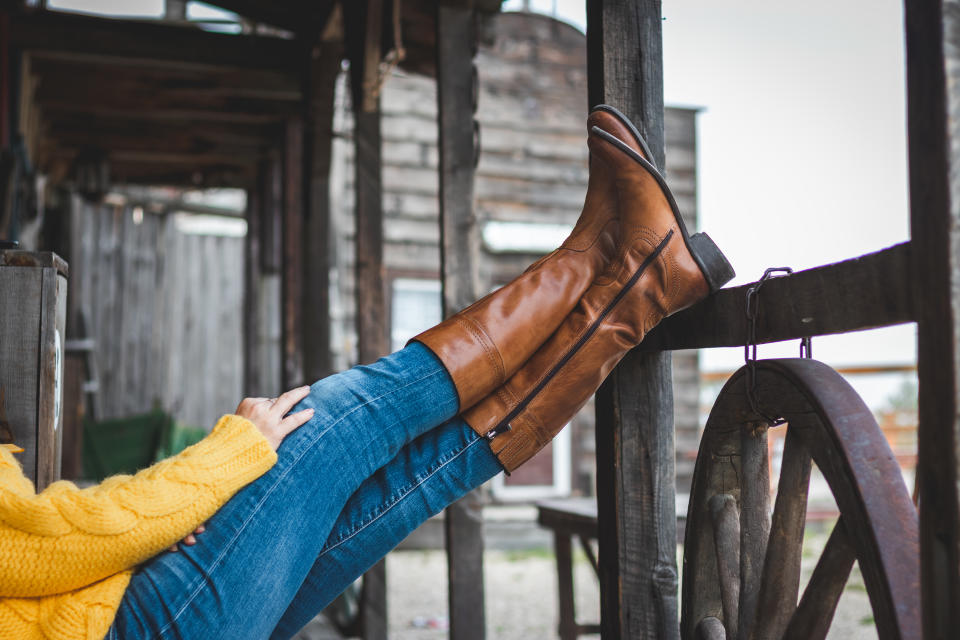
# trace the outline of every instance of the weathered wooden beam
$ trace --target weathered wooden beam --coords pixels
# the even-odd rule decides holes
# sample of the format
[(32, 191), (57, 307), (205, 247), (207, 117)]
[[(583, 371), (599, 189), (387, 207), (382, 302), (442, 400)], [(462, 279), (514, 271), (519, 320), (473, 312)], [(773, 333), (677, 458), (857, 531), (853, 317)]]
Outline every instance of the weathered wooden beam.
[(44, 79), (44, 83), (58, 85), (47, 89), (55, 89), (64, 84), (70, 97), (80, 88), (92, 93), (122, 90), (134, 90), (140, 93), (155, 92), (196, 95), (202, 97), (209, 95), (242, 96), (291, 102), (297, 102), (302, 96), (300, 77), (296, 69), (246, 68), (227, 66), (171, 64), (164, 60), (153, 60), (86, 53), (39, 50), (28, 53), (32, 72)]
[(207, 32), (203, 30), (155, 22), (109, 19), (49, 11), (11, 14), (10, 42), (12, 46), (26, 50), (37, 50), (151, 60), (162, 60), (169, 64), (190, 67), (208, 65), (286, 71), (292, 68), (303, 55), (303, 45), (293, 40)]
[[(389, 347), (384, 277), (383, 240), (382, 171), (380, 113), (378, 101), (376, 110), (367, 112), (355, 105), (354, 109), (356, 247), (356, 309), (359, 362), (369, 363), (389, 352)], [(386, 561), (381, 561), (365, 574), (363, 590), (362, 624), (364, 640), (385, 640), (387, 636)]]
[(257, 0), (212, 0), (212, 4), (234, 12), (255, 22), (280, 28), (308, 38), (316, 38), (322, 31), (335, 3), (331, 0), (300, 2), (265, 2)]
[(10, 97), (10, 61), (9, 50), (10, 18), (8, 14), (0, 12), (0, 149), (8, 148), (11, 138)]
[[(677, 589), (673, 406), (670, 354), (634, 351), (625, 358), (597, 394), (597, 483), (600, 554), (601, 625), (604, 638), (652, 638), (666, 640), (679, 637)], [(588, 87), (590, 104), (609, 103), (623, 111), (635, 122), (650, 145), (657, 165), (664, 166), (664, 141), (661, 21), (660, 1), (587, 0)]]
[(146, 77), (136, 82), (114, 84), (101, 78), (91, 79), (85, 74), (79, 74), (72, 80), (53, 83), (42, 83), (35, 93), (35, 100), (41, 107), (78, 113), (106, 114), (110, 112), (145, 113), (156, 112), (173, 114), (168, 117), (192, 117), (209, 112), (206, 117), (227, 120), (228, 114), (254, 121), (253, 115), (263, 119), (279, 120), (287, 116), (299, 115), (299, 96), (276, 98), (235, 94), (216, 88), (167, 91), (159, 84), (143, 84), (150, 79)]
[[(454, 6), (450, 3), (438, 3), (436, 19), (438, 110), (440, 234), (441, 275), (444, 316), (449, 316), (470, 304), (476, 297), (476, 289), (479, 245), (473, 208), (474, 198), (475, 151), (474, 138), (475, 86), (476, 70), (473, 61), (476, 52), (475, 13), (469, 6)], [(483, 500), (479, 490), (475, 490), (446, 510), (445, 525), (448, 568), (450, 637), (455, 640), (478, 640), (485, 637), (483, 562), (484, 541), (482, 515)]]
[(317, 54), (310, 59), (307, 80), (305, 154), (307, 184), (303, 252), (304, 256), (305, 282), (309, 283), (309, 290), (303, 291), (304, 345), (304, 376), (309, 383), (334, 373), (330, 347), (330, 218), (330, 173), (332, 150), (335, 88), (342, 55), (341, 43), (326, 43), (319, 46)]
[(283, 173), (284, 208), (283, 215), (282, 299), (283, 313), (282, 332), (283, 372), (283, 389), (289, 389), (304, 383), (303, 356), (303, 321), (301, 303), (304, 293), (304, 277), (303, 234), (304, 219), (303, 144), (303, 120), (296, 118), (288, 121), (285, 135)]
[(260, 275), (261, 222), (265, 200), (263, 175), (266, 166), (262, 166), (258, 174), (257, 186), (247, 191), (246, 213), (247, 231), (244, 241), (243, 348), (244, 359), (243, 394), (248, 397), (260, 395), (258, 379), (260, 321), (259, 314), (261, 298)]
[(924, 637), (933, 640), (954, 637), (960, 624), (960, 487), (957, 476), (960, 469), (960, 274), (960, 86), (956, 81), (960, 66), (960, 1), (944, 0), (940, 2), (905, 2), (908, 136), (912, 250), (911, 284), (917, 301), (919, 394), (918, 469), (921, 579)]
[[(877, 252), (840, 262), (769, 279), (762, 286), (758, 299), (762, 309), (757, 320), (757, 342), (762, 343), (875, 328), (910, 322), (915, 319), (912, 302), (912, 288), (910, 276), (911, 243), (907, 242)], [(746, 340), (747, 324), (745, 310), (746, 292), (750, 284), (723, 290), (692, 307), (664, 320), (645, 339), (639, 349), (649, 351), (703, 348), (743, 345)]]

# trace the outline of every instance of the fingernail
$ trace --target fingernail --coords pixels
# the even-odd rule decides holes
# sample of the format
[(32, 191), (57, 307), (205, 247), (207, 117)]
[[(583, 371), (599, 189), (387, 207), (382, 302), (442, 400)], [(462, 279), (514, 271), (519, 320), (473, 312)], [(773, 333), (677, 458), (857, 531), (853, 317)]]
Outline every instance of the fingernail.
[(310, 389), (310, 385), (305, 385), (301, 387), (302, 390), (306, 390)]

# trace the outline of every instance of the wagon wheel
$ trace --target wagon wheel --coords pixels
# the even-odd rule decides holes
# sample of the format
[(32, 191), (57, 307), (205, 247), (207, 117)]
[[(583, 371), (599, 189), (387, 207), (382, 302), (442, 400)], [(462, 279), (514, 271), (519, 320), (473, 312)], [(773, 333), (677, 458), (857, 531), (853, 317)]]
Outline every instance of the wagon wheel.
[[(917, 514), (901, 477), (899, 466), (867, 406), (842, 377), (824, 363), (802, 359), (756, 361), (756, 407), (766, 415), (782, 416), (788, 422), (779, 486), (771, 518), (767, 450), (767, 421), (751, 410), (747, 394), (747, 367), (742, 368), (725, 384), (708, 419), (696, 464), (688, 513), (684, 554), (681, 634), (684, 639), (809, 639), (826, 637), (837, 603), (856, 559), (861, 567), (880, 639), (921, 638)], [(816, 463), (829, 485), (841, 513), (798, 606), (797, 602), (811, 460)]]

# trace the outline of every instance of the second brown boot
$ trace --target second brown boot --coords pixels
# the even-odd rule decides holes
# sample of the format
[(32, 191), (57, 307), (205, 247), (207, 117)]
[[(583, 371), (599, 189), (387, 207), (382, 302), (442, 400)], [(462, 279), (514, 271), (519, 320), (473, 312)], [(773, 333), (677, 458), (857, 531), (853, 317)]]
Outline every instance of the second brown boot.
[(476, 432), (487, 438), (495, 454), (509, 473), (546, 445), (585, 403), (625, 354), (638, 343), (664, 317), (696, 302), (731, 279), (734, 271), (714, 243), (704, 234), (687, 235), (672, 195), (657, 170), (620, 141), (600, 134), (598, 142), (591, 138), (591, 149), (617, 169), (617, 189), (622, 205), (618, 253), (603, 274), (589, 288), (547, 342), (503, 386), (462, 415)]
[[(617, 168), (602, 158), (591, 156), (589, 182), (582, 213), (570, 235), (560, 247), (531, 265), (521, 276), (413, 339), (424, 344), (442, 361), (452, 378), (459, 395), (460, 411), (465, 411), (505, 382), (553, 333), (594, 280), (604, 271), (620, 245), (619, 194), (617, 182), (622, 179)], [(627, 119), (611, 107), (602, 106), (595, 109), (588, 118), (588, 142), (593, 149), (603, 135), (610, 136), (634, 154), (647, 160), (649, 153), (645, 143)]]

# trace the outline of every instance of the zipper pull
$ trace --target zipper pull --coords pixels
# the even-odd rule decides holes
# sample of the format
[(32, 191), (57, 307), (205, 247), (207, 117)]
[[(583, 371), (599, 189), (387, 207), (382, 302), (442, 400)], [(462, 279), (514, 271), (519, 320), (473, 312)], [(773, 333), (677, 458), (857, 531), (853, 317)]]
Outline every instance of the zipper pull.
[(496, 436), (507, 431), (511, 430), (512, 426), (508, 423), (502, 423), (497, 426), (486, 433), (484, 437), (489, 441), (493, 440)]

